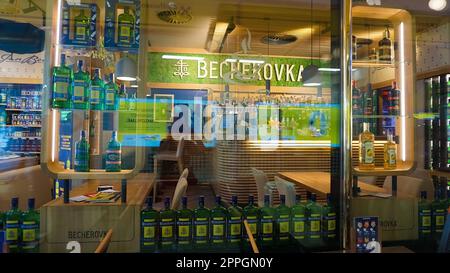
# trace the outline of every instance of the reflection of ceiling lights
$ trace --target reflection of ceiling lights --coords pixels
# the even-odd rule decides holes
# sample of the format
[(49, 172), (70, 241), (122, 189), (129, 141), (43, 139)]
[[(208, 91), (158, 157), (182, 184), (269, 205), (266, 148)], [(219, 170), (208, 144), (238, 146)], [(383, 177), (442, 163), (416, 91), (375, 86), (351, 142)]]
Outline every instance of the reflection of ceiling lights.
[(381, 0), (366, 0), (367, 4), (370, 6), (376, 5), (377, 6), (381, 6)]
[(262, 43), (266, 44), (275, 45), (284, 45), (292, 43), (296, 41), (297, 41), (297, 37), (293, 35), (283, 34), (270, 34), (265, 36), (261, 38)]
[(187, 23), (192, 20), (192, 14), (190, 8), (180, 7), (178, 8), (174, 5), (170, 5), (169, 9), (158, 12), (157, 17), (161, 20), (168, 23), (173, 24), (183, 24)]
[(430, 0), (428, 3), (429, 8), (436, 11), (441, 11), (445, 8), (447, 4), (446, 0)]
[(136, 64), (134, 61), (127, 57), (123, 57), (117, 62), (115, 67), (116, 71), (116, 78), (121, 81), (133, 81), (137, 80), (137, 69)]
[(204, 57), (191, 56), (187, 56), (169, 55), (163, 55), (162, 58), (163, 59), (181, 60), (195, 60), (199, 61), (204, 60)]

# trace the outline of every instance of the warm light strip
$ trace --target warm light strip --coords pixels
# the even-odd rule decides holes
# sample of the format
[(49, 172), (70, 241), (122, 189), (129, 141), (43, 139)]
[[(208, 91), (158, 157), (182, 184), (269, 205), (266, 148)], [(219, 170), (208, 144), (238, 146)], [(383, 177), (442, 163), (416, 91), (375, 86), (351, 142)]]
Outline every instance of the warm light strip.
[(399, 26), (399, 30), (400, 56), (400, 88), (401, 120), (401, 139), (400, 143), (401, 147), (401, 160), (406, 162), (406, 112), (405, 79), (405, 49), (404, 24), (402, 21)]
[(52, 131), (51, 154), (51, 161), (54, 162), (55, 160), (56, 141), (56, 110), (52, 110)]
[(163, 55), (162, 58), (163, 59), (181, 60), (195, 60), (199, 61), (204, 60), (204, 57), (188, 56), (169, 55)]

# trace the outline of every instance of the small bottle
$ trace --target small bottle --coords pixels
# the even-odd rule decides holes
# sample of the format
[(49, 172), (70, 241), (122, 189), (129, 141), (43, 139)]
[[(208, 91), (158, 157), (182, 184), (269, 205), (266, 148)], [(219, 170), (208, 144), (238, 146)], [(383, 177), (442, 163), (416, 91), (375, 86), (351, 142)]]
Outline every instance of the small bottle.
[[(72, 86), (73, 78), (73, 73), (72, 69), (66, 66), (66, 55), (61, 53), (61, 63), (59, 67), (53, 67), (53, 89), (52, 106), (55, 108), (67, 109), (71, 109)], [(17, 107), (17, 105), (14, 106)]]
[(35, 208), (35, 199), (31, 197), (28, 201), (28, 211), (22, 213), (21, 218), (21, 250), (24, 252), (35, 253), (39, 252), (39, 246), (40, 224), (40, 217), (39, 213)]
[(187, 245), (191, 243), (192, 237), (192, 226), (193, 212), (189, 209), (187, 207), (187, 197), (183, 196), (185, 197), (182, 197), (182, 207), (181, 209), (177, 211), (177, 232), (178, 244), (181, 245)]
[(337, 236), (336, 231), (336, 212), (334, 204), (333, 206), (332, 198), (331, 194), (327, 194), (327, 203), (323, 206), (322, 211), (322, 226), (323, 236), (325, 240), (329, 240), (333, 241)]
[(390, 34), (389, 29), (387, 26), (384, 32), (383, 38), (379, 43), (379, 61), (384, 62), (391, 62), (392, 58), (391, 47), (392, 44), (390, 38)]
[(105, 98), (104, 81), (101, 79), (100, 74), (100, 68), (99, 70), (98, 68), (94, 70), (94, 77), (91, 82), (90, 102), (91, 110), (103, 110), (104, 108), (104, 96)]
[(10, 252), (15, 253), (19, 252), (20, 234), (20, 223), (21, 213), (18, 207), (19, 199), (16, 197), (11, 199), (11, 209), (5, 213), (4, 218), (5, 240)]
[(353, 35), (352, 36), (352, 60), (357, 60), (357, 37)]
[(393, 139), (393, 135), (389, 133), (387, 136), (387, 141), (384, 145), (384, 169), (396, 169), (397, 165), (397, 146)]
[(90, 170), (90, 163), (89, 144), (86, 138), (86, 131), (82, 130), (80, 134), (81, 135), (80, 139), (75, 145), (75, 151), (74, 170), (77, 172), (89, 172)]
[(260, 238), (264, 241), (272, 241), (274, 237), (274, 227), (275, 213), (275, 209), (270, 206), (270, 195), (265, 195), (264, 198), (264, 205), (259, 211), (260, 216), (261, 226)]
[(231, 243), (237, 243), (241, 241), (242, 235), (242, 218), (243, 210), (242, 208), (238, 206), (238, 198), (236, 195), (232, 195), (231, 205), (228, 209), (228, 225), (227, 229), (228, 233), (228, 241)]
[(375, 159), (374, 142), (375, 138), (373, 134), (369, 131), (369, 123), (363, 123), (363, 131), (359, 136), (359, 142), (360, 146), (359, 151), (359, 168), (363, 170), (370, 170), (375, 168)]
[(306, 207), (308, 223), (308, 229), (307, 233), (308, 235), (308, 239), (320, 239), (321, 237), (321, 227), (322, 207), (318, 204), (316, 202), (316, 194), (311, 194), (311, 201)]
[(89, 40), (90, 36), (90, 25), (89, 27), (90, 22), (89, 18), (85, 15), (84, 10), (85, 9), (81, 9), (79, 15), (74, 18), (74, 40), (77, 41), (82, 42), (86, 42)]
[(356, 84), (356, 80), (353, 80), (352, 83), (352, 107), (353, 115), (362, 115), (362, 109), (361, 96), (362, 98), (361, 90), (357, 88)]
[(124, 46), (129, 46), (133, 44), (134, 42), (134, 32), (135, 20), (134, 16), (130, 14), (129, 7), (125, 7), (124, 9), (124, 13), (120, 14), (118, 17), (118, 41), (119, 45)]
[(200, 196), (198, 202), (198, 206), (194, 211), (194, 217), (193, 221), (194, 225), (194, 231), (193, 236), (194, 240), (193, 240), (195, 244), (207, 244), (209, 240), (209, 231), (210, 211), (206, 208), (204, 206), (204, 196)]
[(290, 228), (291, 208), (287, 207), (285, 202), (286, 198), (284, 194), (280, 195), (280, 204), (276, 209), (276, 230), (277, 238), (280, 240), (285, 240), (289, 239), (289, 235), (291, 232)]
[(226, 225), (227, 213), (227, 209), (221, 205), (221, 198), (220, 196), (216, 196), (216, 205), (213, 209), (212, 207), (210, 214), (211, 214), (211, 223), (210, 228), (211, 240), (213, 244), (224, 244), (226, 241)]
[(158, 221), (158, 212), (153, 209), (153, 199), (151, 196), (147, 198), (147, 205), (145, 209), (141, 211), (141, 251), (146, 252), (153, 252), (156, 248), (157, 233), (156, 232)]
[(83, 71), (83, 61), (79, 60), (77, 63), (78, 71), (74, 75), (74, 84), (72, 100), (74, 110), (75, 109), (81, 109), (85, 110), (89, 108), (89, 96), (90, 78), (89, 73)]
[(427, 201), (427, 192), (422, 190), (421, 194), (421, 198), (418, 205), (418, 221), (419, 239), (424, 240), (428, 240), (431, 236), (431, 225), (432, 219), (431, 221), (432, 213), (431, 206), (430, 202)]
[(306, 216), (306, 207), (301, 202), (301, 197), (300, 195), (296, 195), (296, 203), (291, 209), (291, 228), (293, 236), (295, 239), (300, 240), (305, 238)]
[(388, 107), (389, 115), (391, 115), (395, 116), (400, 115), (400, 90), (398, 90), (396, 81), (392, 81), (392, 86), (390, 90), (389, 89), (388, 103)]
[(105, 86), (105, 99), (104, 103), (105, 107), (105, 110), (109, 110), (114, 111), (118, 110), (119, 105), (119, 101), (118, 97), (119, 89), (117, 85), (114, 81), (114, 74), (111, 73), (109, 77), (109, 81), (108, 82)]
[(446, 203), (441, 200), (441, 189), (439, 188), (435, 190), (435, 198), (431, 204), (432, 210), (432, 230), (433, 236), (435, 240), (439, 240), (442, 234), (444, 228), (446, 213), (447, 215), (447, 208), (448, 210)]
[[(248, 204), (245, 208), (244, 206), (243, 212), (244, 220), (246, 220), (247, 221), (250, 228), (252, 234), (255, 239), (258, 237), (259, 233), (259, 216), (258, 209), (254, 204), (254, 198), (251, 194), (248, 199)], [(244, 233), (246, 238), (248, 238), (245, 232)]]
[(108, 144), (106, 154), (106, 168), (105, 166), (106, 172), (120, 172), (121, 170), (121, 143), (118, 141), (117, 136), (117, 131), (113, 131), (112, 136)]
[(164, 209), (159, 212), (159, 223), (160, 229), (159, 227), (160, 243), (162, 248), (171, 247), (175, 241), (175, 227), (176, 215), (175, 211), (170, 208), (170, 198), (166, 197), (164, 201)]

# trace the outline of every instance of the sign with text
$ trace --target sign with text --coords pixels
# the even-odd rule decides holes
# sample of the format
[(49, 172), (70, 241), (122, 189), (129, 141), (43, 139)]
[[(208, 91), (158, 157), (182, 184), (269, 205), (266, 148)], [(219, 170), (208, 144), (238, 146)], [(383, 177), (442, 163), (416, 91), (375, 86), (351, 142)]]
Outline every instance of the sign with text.
[(43, 77), (44, 52), (33, 54), (19, 54), (6, 52), (0, 50), (0, 77), (9, 78), (21, 78), (38, 79), (42, 79)]

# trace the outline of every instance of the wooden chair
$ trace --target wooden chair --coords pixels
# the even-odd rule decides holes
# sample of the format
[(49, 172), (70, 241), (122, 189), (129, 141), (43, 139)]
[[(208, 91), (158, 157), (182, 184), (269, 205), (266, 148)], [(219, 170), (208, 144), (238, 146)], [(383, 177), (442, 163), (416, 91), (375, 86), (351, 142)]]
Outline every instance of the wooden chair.
[(180, 178), (175, 189), (174, 196), (173, 194), (171, 209), (173, 210), (177, 210), (179, 207), (181, 198), (186, 194), (188, 184), (186, 178), (182, 177), (181, 177)]
[(262, 171), (255, 168), (251, 168), (252, 173), (254, 177), (256, 184), (258, 196), (258, 206), (260, 207), (264, 206), (264, 195), (268, 194), (269, 196), (270, 194), (270, 202), (272, 205), (272, 196), (273, 190), (275, 187), (275, 183), (271, 181), (269, 181), (267, 175)]
[(112, 235), (112, 229), (109, 229), (108, 231), (97, 247), (95, 251), (95, 253), (106, 253), (106, 252), (111, 241)]
[(183, 165), (184, 143), (184, 138), (181, 138), (178, 143), (176, 151), (166, 151), (160, 152), (154, 155), (154, 173), (156, 173), (156, 177), (153, 189), (153, 199), (156, 200), (157, 186), (159, 182), (158, 169), (158, 161), (173, 161), (177, 162), (180, 175), (182, 174), (183, 170)]

